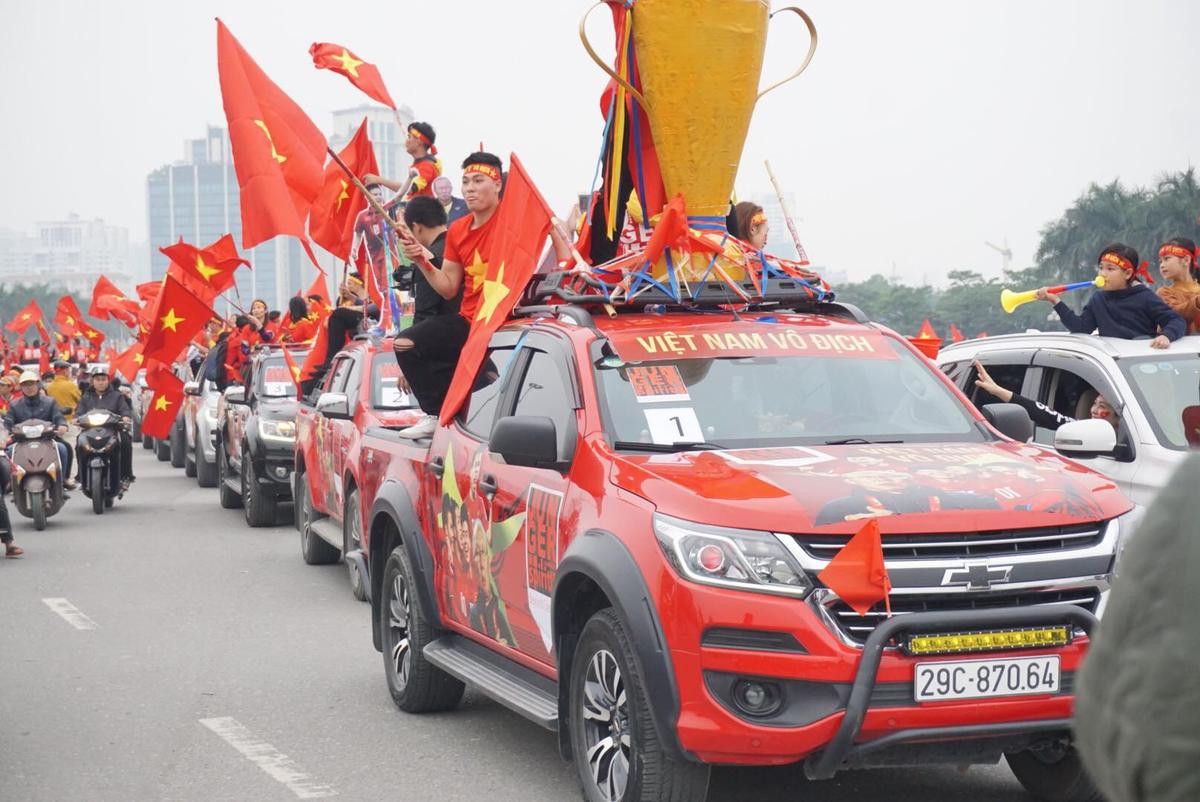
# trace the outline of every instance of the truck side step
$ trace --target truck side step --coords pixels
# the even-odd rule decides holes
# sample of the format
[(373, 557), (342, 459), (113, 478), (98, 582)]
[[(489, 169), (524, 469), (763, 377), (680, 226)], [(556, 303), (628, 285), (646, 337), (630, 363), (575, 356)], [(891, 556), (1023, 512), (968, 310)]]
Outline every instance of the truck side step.
[(232, 492), (238, 494), (240, 497), (241, 491), (240, 477), (236, 476), (232, 477), (227, 476), (224, 480), (224, 486)]
[(343, 533), (341, 524), (328, 517), (324, 517), (313, 521), (310, 527), (311, 531), (325, 541), (336, 548), (340, 551), (343, 547)]
[(429, 662), (522, 716), (550, 730), (557, 730), (558, 718), (557, 687), (553, 681), (507, 658), (489, 651), (465, 638), (451, 634), (442, 637), (426, 646), (422, 654)]

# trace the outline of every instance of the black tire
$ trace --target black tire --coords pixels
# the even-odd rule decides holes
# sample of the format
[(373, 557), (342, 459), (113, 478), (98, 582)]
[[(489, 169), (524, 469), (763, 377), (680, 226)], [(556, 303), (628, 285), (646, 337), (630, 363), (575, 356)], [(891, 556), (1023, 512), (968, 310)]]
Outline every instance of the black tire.
[(202, 449), (198, 440), (194, 445), (193, 460), (195, 467), (195, 476), (199, 487), (208, 488), (215, 487), (217, 483), (217, 466), (215, 462), (211, 464), (207, 463), (204, 459)]
[(219, 492), (219, 504), (224, 509), (236, 509), (241, 507), (242, 500), (240, 494), (230, 489), (226, 483), (228, 468), (224, 453), (223, 440), (218, 440), (216, 452), (216, 464), (218, 475), (217, 484)]
[(1080, 757), (1074, 746), (1064, 743), (1055, 747), (1005, 754), (1006, 760), (1011, 770), (1021, 784), (1031, 795), (1046, 802), (1103, 802), (1104, 798), (1087, 774)]
[[(359, 507), (359, 494), (356, 488), (351, 488), (347, 494), (343, 519), (343, 559), (351, 552), (362, 548), (361, 525), (361, 511)], [(366, 579), (358, 569), (356, 561), (345, 559), (351, 591), (354, 598), (360, 601), (367, 601)]]
[[(688, 802), (705, 799), (710, 775), (709, 765), (673, 760), (666, 754), (650, 713), (640, 667), (629, 633), (611, 608), (595, 613), (583, 628), (572, 662), (569, 683), (569, 732), (584, 799), (590, 802)], [(584, 716), (585, 709), (592, 711), (592, 718)]]
[(301, 494), (299, 504), (301, 549), (303, 558), (306, 564), (313, 565), (324, 565), (336, 563), (340, 555), (337, 548), (331, 545), (319, 536), (312, 532), (312, 525), (316, 514), (313, 506), (311, 494), (307, 482), (302, 482), (299, 489)]
[(419, 713), (451, 710), (460, 703), (465, 687), (462, 682), (426, 661), (422, 650), (438, 636), (422, 608), (414, 573), (402, 545), (391, 551), (384, 568), (382, 600), (379, 609), (386, 680), (391, 697), (398, 708), (409, 713)]
[[(197, 475), (197, 463), (195, 459), (197, 447), (195, 445), (193, 448), (186, 451), (185, 457), (184, 468), (185, 476), (189, 478), (195, 478)], [(186, 435), (183, 439), (186, 448)]]
[(146, 450), (154, 450), (155, 447), (154, 438), (150, 436), (143, 435), (141, 440), (143, 448)]
[(105, 472), (103, 466), (93, 466), (89, 468), (89, 482), (93, 511), (97, 515), (103, 514), (105, 507)]
[(135, 417), (132, 422), (131, 431), (131, 438), (133, 443), (141, 442), (143, 439), (141, 431), (141, 421)]
[(104, 500), (104, 505), (106, 509), (111, 509), (114, 504), (114, 498), (111, 496), (106, 496)]
[(254, 528), (274, 525), (276, 519), (277, 509), (276, 499), (262, 492), (253, 473), (253, 467), (250, 456), (245, 446), (243, 446), (241, 464), (242, 469), (240, 474), (242, 503), (247, 525)]
[(171, 457), (169, 441), (159, 439), (155, 439), (155, 454), (158, 461), (163, 462), (169, 461)]
[(47, 514), (47, 499), (44, 491), (30, 494), (29, 503), (31, 515), (35, 530), (42, 531), (46, 528)]
[(171, 466), (175, 468), (184, 468), (186, 461), (186, 436), (180, 428), (173, 426), (170, 433), (170, 458)]

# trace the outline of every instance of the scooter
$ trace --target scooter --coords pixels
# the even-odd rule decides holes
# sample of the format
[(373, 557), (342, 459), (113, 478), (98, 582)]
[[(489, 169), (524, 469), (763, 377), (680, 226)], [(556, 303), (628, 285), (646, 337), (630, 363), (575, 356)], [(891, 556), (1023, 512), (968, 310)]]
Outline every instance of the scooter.
[(13, 497), (18, 510), (23, 516), (33, 519), (35, 529), (44, 531), (47, 518), (57, 513), (62, 507), (66, 499), (63, 485), (64, 477), (55, 438), (55, 429), (51, 422), (33, 419), (16, 425), (11, 433), (14, 444), (11, 458), (13, 474)]
[(93, 513), (99, 515), (112, 506), (115, 499), (121, 496), (121, 465), (120, 432), (124, 425), (120, 417), (108, 410), (96, 409), (75, 420), (80, 429), (77, 441), (81, 463), (79, 474), (82, 492), (92, 500)]

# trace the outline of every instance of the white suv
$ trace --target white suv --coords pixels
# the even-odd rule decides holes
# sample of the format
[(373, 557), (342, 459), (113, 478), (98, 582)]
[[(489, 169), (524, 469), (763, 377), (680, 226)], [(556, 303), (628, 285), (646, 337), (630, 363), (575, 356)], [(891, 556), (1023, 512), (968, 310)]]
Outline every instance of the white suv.
[[(1165, 350), (1150, 349), (1149, 340), (1134, 340), (1064, 333), (1031, 332), (966, 341), (948, 346), (939, 353), (937, 363), (977, 407), (999, 401), (975, 386), (975, 359), (982, 363), (996, 383), (1072, 418), (1087, 419), (1097, 392), (1113, 404), (1120, 417), (1116, 446), (1111, 452), (1092, 454), (1068, 453), (1071, 458), (1112, 478), (1135, 503), (1145, 506), (1165, 484), (1191, 448), (1200, 446), (1200, 335), (1183, 337)], [(1037, 426), (1034, 439), (1039, 444), (1054, 445), (1054, 431)]]

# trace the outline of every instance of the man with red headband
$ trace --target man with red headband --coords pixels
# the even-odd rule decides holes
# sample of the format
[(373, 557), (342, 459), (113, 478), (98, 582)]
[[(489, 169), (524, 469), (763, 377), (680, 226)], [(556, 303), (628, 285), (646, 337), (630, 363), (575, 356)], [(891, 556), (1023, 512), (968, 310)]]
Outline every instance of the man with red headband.
[(419, 422), (400, 432), (400, 436), (415, 439), (429, 436), (435, 431), (440, 410), (478, 307), (490, 256), (496, 210), (499, 206), (503, 164), (494, 154), (480, 151), (468, 156), (463, 162), (462, 189), (470, 214), (455, 221), (447, 231), (441, 267), (428, 268), (422, 263), (435, 255), (415, 239), (404, 242), (404, 253), (418, 266), (429, 285), (443, 298), (454, 299), (462, 288), (461, 306), (457, 315), (436, 315), (401, 332), (394, 340), (394, 350), (403, 375), (425, 415)]
[(1101, 291), (1092, 295), (1081, 314), (1076, 313), (1045, 287), (1037, 289), (1037, 298), (1051, 302), (1063, 325), (1071, 332), (1130, 339), (1152, 339), (1151, 348), (1164, 349), (1186, 332), (1185, 321), (1141, 281), (1141, 277), (1153, 284), (1145, 263), (1140, 263), (1137, 251), (1120, 242), (1105, 247), (1099, 258), (1098, 272), (1104, 283)]
[(374, 174), (363, 175), (363, 184), (379, 183), (395, 192), (406, 191), (404, 201), (419, 196), (433, 196), (432, 183), (441, 173), (441, 163), (436, 159), (437, 149), (435, 145), (436, 133), (433, 127), (425, 122), (413, 122), (408, 125), (405, 146), (406, 151), (413, 159), (407, 178), (403, 182), (386, 179)]

